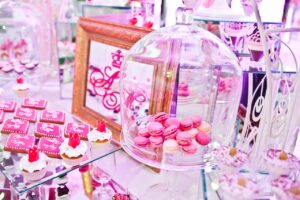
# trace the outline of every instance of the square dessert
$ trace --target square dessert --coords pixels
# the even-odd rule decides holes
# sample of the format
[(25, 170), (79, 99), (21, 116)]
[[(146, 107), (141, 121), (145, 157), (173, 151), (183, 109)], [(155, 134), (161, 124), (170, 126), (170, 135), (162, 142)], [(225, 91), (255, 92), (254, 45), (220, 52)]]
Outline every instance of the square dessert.
[(45, 99), (41, 99), (29, 98), (25, 98), (22, 104), (22, 107), (31, 108), (35, 109), (42, 110), (46, 108), (47, 102)]
[(44, 110), (41, 115), (40, 120), (42, 122), (55, 123), (60, 124), (64, 124), (65, 120), (65, 113), (60, 111), (56, 111)]
[(78, 133), (78, 134), (82, 140), (87, 140), (87, 134), (88, 134), (90, 130), (90, 126), (86, 124), (72, 123), (68, 123), (65, 129), (65, 134), (64, 132), (65, 137), (69, 137), (70, 133), (74, 132)]
[(8, 138), (4, 147), (4, 150), (7, 151), (21, 153), (27, 153), (28, 150), (34, 146), (35, 141), (35, 137), (34, 136), (15, 134), (10, 134)]
[(37, 119), (37, 115), (36, 110), (28, 108), (17, 108), (14, 118), (22, 119), (26, 120), (30, 122), (36, 122)]
[(61, 135), (61, 130), (59, 126), (60, 125), (46, 123), (42, 122), (38, 122), (36, 125), (35, 132), (35, 136), (40, 137), (52, 137), (59, 138), (63, 135)]
[(25, 120), (17, 119), (7, 119), (4, 123), (4, 124), (2, 128), (1, 133), (6, 134), (14, 133), (23, 134), (27, 134), (29, 127), (29, 122)]
[(2, 124), (4, 120), (4, 111), (2, 110), (0, 110), (0, 124)]
[(16, 103), (17, 102), (11, 101), (3, 101), (5, 102), (1, 102), (0, 105), (0, 110), (3, 110), (5, 112), (13, 112), (15, 111)]
[(59, 148), (63, 141), (63, 139), (61, 138), (53, 138), (41, 137), (38, 144), (38, 149), (42, 152), (46, 154), (48, 156), (54, 158), (61, 158), (60, 154), (60, 150)]

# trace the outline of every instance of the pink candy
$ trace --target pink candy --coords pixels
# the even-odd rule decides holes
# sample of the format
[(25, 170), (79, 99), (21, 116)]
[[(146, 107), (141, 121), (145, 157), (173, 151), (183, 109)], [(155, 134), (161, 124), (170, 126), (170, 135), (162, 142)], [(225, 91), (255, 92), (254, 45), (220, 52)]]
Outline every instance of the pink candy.
[(192, 154), (196, 153), (198, 149), (196, 145), (194, 143), (190, 143), (192, 144), (188, 146), (183, 146), (182, 148), (185, 153)]
[(199, 132), (195, 137), (196, 141), (201, 145), (205, 146), (209, 144), (211, 141), (211, 139), (209, 135), (203, 132)]
[(146, 147), (149, 143), (149, 139), (145, 137), (142, 136), (138, 136), (133, 139), (133, 140), (135, 144), (136, 145), (142, 147)]
[(167, 127), (168, 127), (172, 125), (176, 125), (178, 129), (180, 127), (180, 123), (178, 119), (174, 118), (169, 118), (165, 121), (164, 126)]
[(150, 136), (149, 140), (150, 140), (151, 145), (153, 145), (155, 147), (161, 147), (163, 143), (164, 139), (162, 136)]
[(168, 127), (167, 127), (164, 132), (164, 134), (163, 134), (166, 140), (169, 139), (175, 139), (177, 134), (177, 131), (178, 129), (176, 125), (172, 125)]
[(183, 146), (187, 146), (191, 145), (192, 141), (192, 135), (187, 132), (179, 132), (176, 137), (176, 139), (179, 145)]
[(193, 116), (191, 119), (193, 123), (193, 127), (196, 128), (200, 126), (202, 122), (202, 118), (199, 116)]
[(148, 129), (151, 136), (161, 136), (163, 133), (164, 128), (161, 123), (157, 122), (150, 122), (148, 125)]
[(193, 121), (190, 119), (189, 118), (181, 120), (180, 124), (180, 128), (185, 131), (187, 130), (191, 130), (189, 129), (193, 128)]

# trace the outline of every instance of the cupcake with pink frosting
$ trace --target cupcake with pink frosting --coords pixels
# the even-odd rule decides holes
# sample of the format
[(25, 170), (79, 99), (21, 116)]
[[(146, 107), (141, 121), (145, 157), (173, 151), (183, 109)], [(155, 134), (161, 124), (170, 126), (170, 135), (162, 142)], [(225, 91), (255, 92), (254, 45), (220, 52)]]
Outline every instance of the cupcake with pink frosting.
[(220, 187), (219, 191), (221, 195), (223, 200), (231, 200), (236, 199), (247, 200), (251, 200), (256, 199), (254, 198), (258, 196), (260, 190), (258, 184), (253, 180), (249, 178), (241, 176), (237, 174), (232, 174), (228, 175), (224, 175), (220, 178), (219, 183)]
[(16, 95), (20, 97), (26, 97), (28, 94), (30, 90), (30, 85), (26, 83), (22, 77), (18, 78), (16, 80), (16, 84), (17, 85), (13, 86), (13, 89)]
[(48, 163), (47, 160), (47, 156), (42, 153), (39, 153), (37, 148), (35, 145), (33, 148), (29, 149), (28, 154), (21, 159), (19, 164), (23, 174), (26, 179), (32, 181), (39, 180), (43, 178), (45, 176)]
[(266, 161), (268, 171), (275, 176), (284, 175), (288, 175), (292, 172), (300, 168), (299, 158), (298, 160), (293, 154), (284, 152), (282, 150), (276, 149), (270, 149), (268, 150), (267, 150), (264, 156), (264, 160)]
[(246, 152), (243, 152), (243, 151), (233, 147), (226, 146), (222, 146), (218, 148), (213, 150), (212, 153), (212, 154), (215, 164), (219, 165), (218, 166), (225, 174), (230, 173), (235, 173), (241, 169), (248, 160), (249, 156)]
[(280, 177), (272, 181), (271, 186), (272, 193), (274, 193), (277, 199), (280, 200), (300, 200), (300, 184), (298, 181), (294, 180), (293, 180), (287, 176), (280, 176)]
[(97, 123), (97, 127), (88, 133), (87, 138), (88, 136), (88, 141), (90, 141), (92, 145), (92, 149), (94, 150), (98, 150), (105, 149), (110, 145), (112, 138), (112, 132), (106, 126), (105, 121), (101, 120), (100, 119)]
[(70, 166), (74, 166), (78, 165), (86, 159), (87, 147), (86, 143), (81, 141), (80, 142), (80, 138), (77, 132), (71, 132), (70, 135), (70, 137), (65, 139), (63, 143), (61, 144), (60, 149), (60, 154), (63, 160), (66, 164)]

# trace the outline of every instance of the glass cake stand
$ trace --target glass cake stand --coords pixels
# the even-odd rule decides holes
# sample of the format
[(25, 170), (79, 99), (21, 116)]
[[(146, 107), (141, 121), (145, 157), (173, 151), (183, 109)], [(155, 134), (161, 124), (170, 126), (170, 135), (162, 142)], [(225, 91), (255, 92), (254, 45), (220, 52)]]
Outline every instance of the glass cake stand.
[[(102, 158), (121, 150), (121, 147), (117, 143), (113, 141), (107, 151), (102, 152), (97, 155), (92, 155), (90, 149), (88, 152), (88, 159), (83, 162), (79, 165), (72, 167), (63, 168), (63, 161), (60, 159), (49, 158), (49, 163), (45, 177), (37, 181), (32, 182), (28, 181), (23, 178), (22, 173), (19, 167), (19, 160), (26, 154), (16, 153), (11, 153), (4, 151), (5, 156), (10, 157), (4, 161), (0, 161), (0, 170), (3, 175), (8, 179), (12, 187), (17, 194), (22, 194), (47, 182), (66, 174), (78, 169), (84, 166), (94, 162)], [(66, 117), (65, 124), (69, 122), (82, 122), (66, 112)], [(48, 100), (47, 109), (55, 110), (62, 110), (56, 106), (51, 104)], [(35, 126), (35, 124), (31, 123), (28, 133), (33, 135)], [(6, 119), (14, 117), (13, 114), (6, 113)], [(4, 147), (5, 141), (1, 140), (0, 144)], [(38, 111), (38, 115), (42, 111)], [(0, 128), (2, 128), (1, 124)], [(63, 128), (63, 126), (60, 127)]]

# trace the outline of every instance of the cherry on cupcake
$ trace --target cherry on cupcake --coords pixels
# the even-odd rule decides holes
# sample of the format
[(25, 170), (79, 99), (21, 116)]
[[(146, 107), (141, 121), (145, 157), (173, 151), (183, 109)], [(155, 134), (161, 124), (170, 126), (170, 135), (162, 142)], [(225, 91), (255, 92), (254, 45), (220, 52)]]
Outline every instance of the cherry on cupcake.
[(34, 162), (38, 160), (39, 158), (39, 154), (38, 150), (36, 146), (35, 146), (31, 148), (30, 148), (28, 152), (28, 161), (30, 162)]
[(76, 133), (72, 132), (71, 134), (70, 132), (70, 136), (69, 140), (68, 145), (74, 148), (76, 148), (80, 143), (80, 138), (78, 133)]
[(24, 82), (24, 78), (20, 77), (16, 78), (17, 85), (18, 84), (23, 84)]
[(104, 120), (99, 120), (97, 123), (97, 130), (100, 132), (106, 132), (106, 124)]

